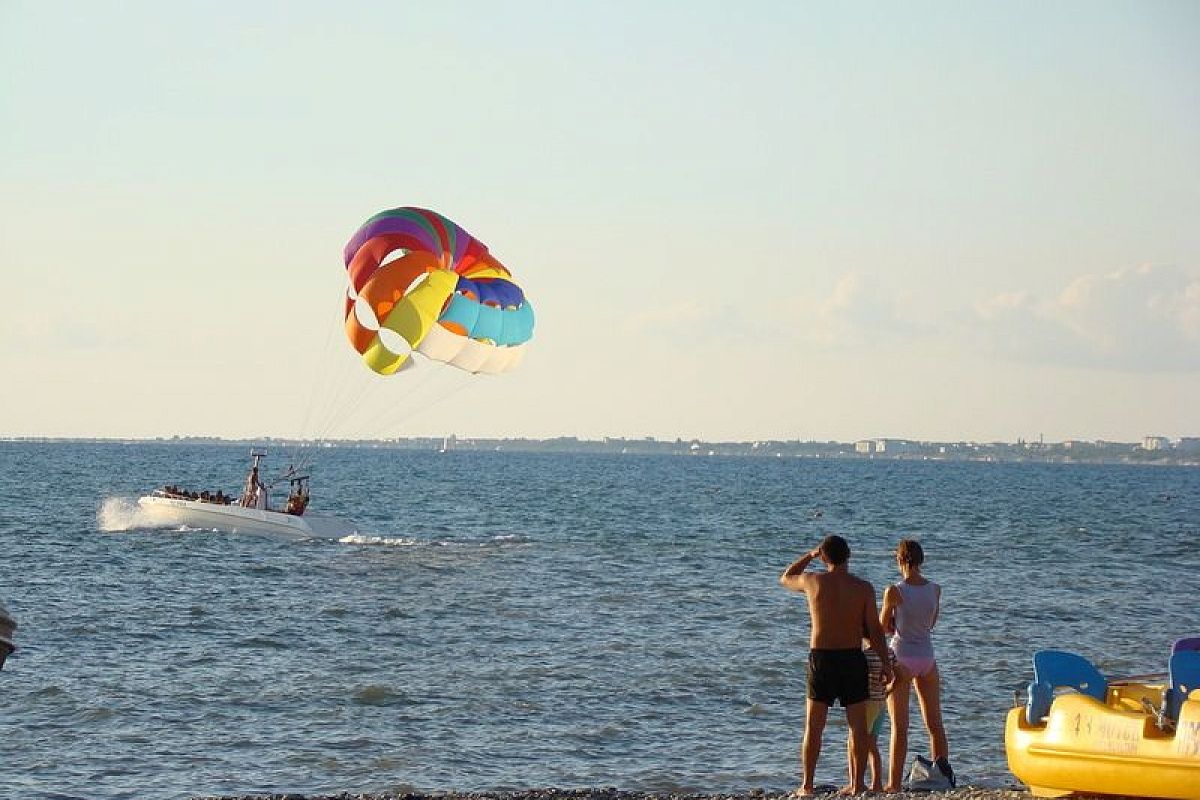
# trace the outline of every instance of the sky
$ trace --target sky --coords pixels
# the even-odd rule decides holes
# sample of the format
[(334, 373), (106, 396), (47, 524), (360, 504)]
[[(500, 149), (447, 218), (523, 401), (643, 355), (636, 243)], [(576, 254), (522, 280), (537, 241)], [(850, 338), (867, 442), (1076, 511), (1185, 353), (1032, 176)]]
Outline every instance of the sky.
[[(718, 440), (905, 438), (946, 441), (1117, 440), (1200, 435), (1200, 51), (1200, 2), (396, 2), (0, 2), (0, 436), (167, 437), (621, 436)], [(537, 310), (537, 332), (521, 368), (497, 377), (426, 365), (385, 379), (368, 371), (341, 334), (344, 243), (376, 211), (408, 205), (432, 208), (461, 224), (510, 268)]]

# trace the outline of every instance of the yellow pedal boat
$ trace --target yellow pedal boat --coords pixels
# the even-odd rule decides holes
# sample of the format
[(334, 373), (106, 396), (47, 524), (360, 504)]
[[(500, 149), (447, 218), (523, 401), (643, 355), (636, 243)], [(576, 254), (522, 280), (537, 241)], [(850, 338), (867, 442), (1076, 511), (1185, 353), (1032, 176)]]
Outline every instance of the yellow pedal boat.
[[(1187, 683), (1174, 677), (1156, 683), (1116, 682), (1110, 684), (1081, 657), (1054, 651), (1042, 651), (1035, 656), (1035, 682), (1030, 685), (1029, 702), (1008, 712), (1005, 741), (1009, 770), (1038, 797), (1060, 797), (1076, 793), (1200, 800), (1200, 692), (1192, 674), (1180, 667), (1172, 672), (1187, 674)], [(1067, 679), (1038, 673), (1038, 655), (1072, 656), (1092, 669), (1085, 679)], [(1186, 654), (1188, 668), (1200, 664), (1200, 652)]]

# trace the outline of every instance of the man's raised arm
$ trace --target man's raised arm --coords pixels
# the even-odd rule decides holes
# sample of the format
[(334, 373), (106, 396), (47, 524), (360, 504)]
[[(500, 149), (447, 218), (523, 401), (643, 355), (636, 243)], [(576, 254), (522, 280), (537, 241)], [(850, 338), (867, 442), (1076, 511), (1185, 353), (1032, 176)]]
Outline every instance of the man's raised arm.
[(781, 585), (790, 590), (800, 592), (804, 591), (805, 586), (804, 573), (809, 563), (820, 556), (820, 549), (814, 549), (798, 559), (788, 566), (781, 575), (779, 581)]

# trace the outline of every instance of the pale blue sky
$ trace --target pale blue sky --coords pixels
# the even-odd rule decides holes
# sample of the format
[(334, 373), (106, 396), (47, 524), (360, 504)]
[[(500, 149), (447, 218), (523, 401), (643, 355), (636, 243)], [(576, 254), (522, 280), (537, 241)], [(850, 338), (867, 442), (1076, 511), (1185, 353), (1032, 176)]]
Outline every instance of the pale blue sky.
[[(1200, 3), (283, 3), (57, 3), (0, 1), (0, 435), (607, 435), (720, 438), (1121, 439), (1200, 434), (1200, 47)], [(506, 376), (469, 378), (442, 370), (383, 379), (368, 372), (336, 332), (343, 243), (370, 214), (399, 204), (431, 207), (460, 222), (512, 269), (538, 308), (538, 331), (525, 365)]]

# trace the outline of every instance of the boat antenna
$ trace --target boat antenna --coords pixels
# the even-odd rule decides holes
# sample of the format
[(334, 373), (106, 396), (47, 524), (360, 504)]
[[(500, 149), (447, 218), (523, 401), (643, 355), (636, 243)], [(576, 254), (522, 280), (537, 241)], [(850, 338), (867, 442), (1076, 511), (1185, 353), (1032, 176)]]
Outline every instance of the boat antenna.
[(309, 476), (304, 469), (298, 469), (294, 464), (290, 464), (285, 470), (272, 480), (268, 485), (273, 488), (276, 485), (286, 480), (290, 482), (294, 482), (298, 480), (308, 480)]

